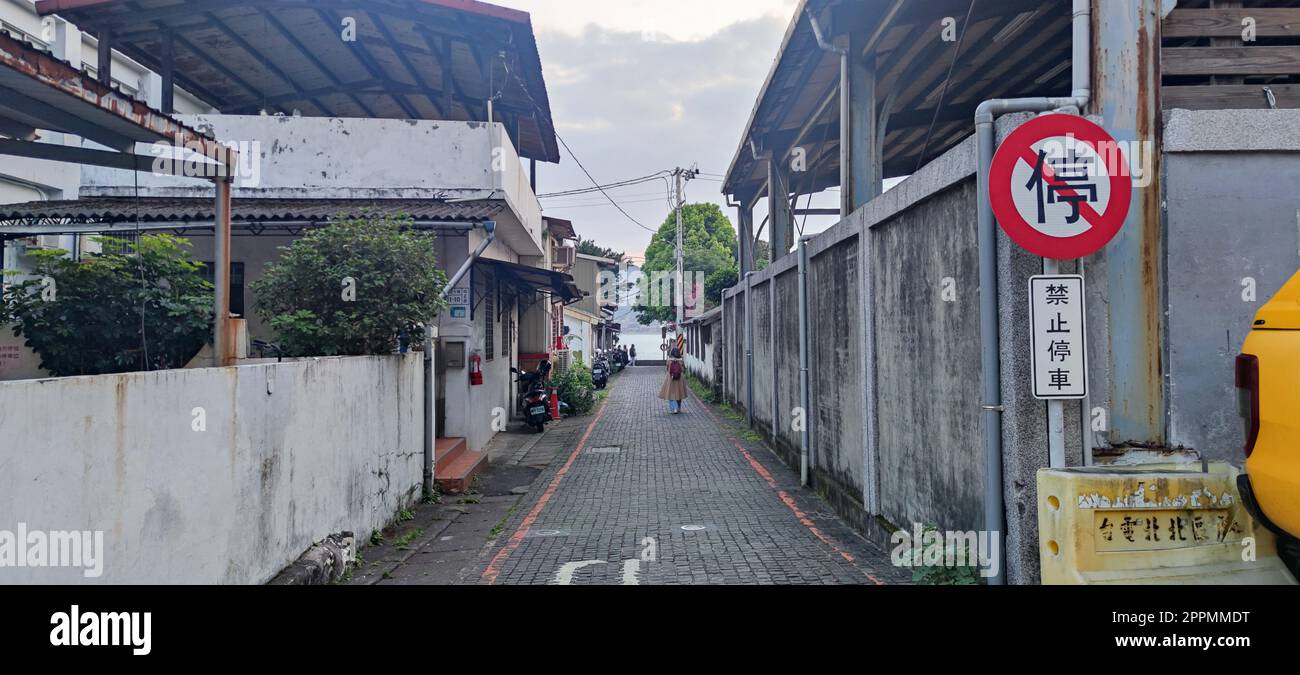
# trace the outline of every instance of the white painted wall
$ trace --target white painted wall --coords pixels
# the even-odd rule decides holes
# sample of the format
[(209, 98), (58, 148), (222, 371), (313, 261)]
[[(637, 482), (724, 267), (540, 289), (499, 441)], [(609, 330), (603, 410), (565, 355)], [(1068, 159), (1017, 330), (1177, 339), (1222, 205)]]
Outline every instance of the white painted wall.
[(594, 327), (594, 318), (579, 312), (565, 308), (564, 325), (570, 330), (565, 339), (570, 351), (576, 356), (580, 352), (583, 363), (589, 367), (596, 347)]
[[(197, 584), (258, 584), (269, 580), (316, 541), (331, 533), (350, 530), (363, 539), (418, 497), (421, 484), (423, 416), (421, 412), (422, 364), (419, 355), (324, 359), (217, 369), (183, 370), (0, 383), (0, 529), (11, 531), (24, 522), (29, 530), (102, 530), (106, 551), (103, 577), (89, 581), (76, 569), (0, 568), (0, 585), (26, 583)], [(192, 411), (199, 406), (206, 410), (206, 431), (194, 431)]]
[[(543, 256), (541, 208), (502, 125), (473, 122), (269, 116), (181, 115), (177, 119), (228, 143), (242, 144), (241, 171), (235, 183), (235, 196), (247, 198), (318, 199), (505, 199), (510, 208), (498, 220), (498, 239), (517, 255)], [(82, 196), (140, 196), (209, 197), (212, 193), (211, 182), (205, 179), (140, 173), (138, 185), (130, 171), (87, 166), (83, 172)], [(138, 152), (150, 155), (154, 149), (143, 145)]]

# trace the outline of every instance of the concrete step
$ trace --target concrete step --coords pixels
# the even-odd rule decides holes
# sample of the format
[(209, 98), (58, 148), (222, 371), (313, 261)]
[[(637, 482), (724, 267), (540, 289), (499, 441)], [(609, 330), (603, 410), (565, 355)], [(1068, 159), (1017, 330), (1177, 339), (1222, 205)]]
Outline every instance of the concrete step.
[(439, 438), (435, 439), (435, 470), (437, 474), (441, 474), (443, 467), (453, 461), (464, 452), (468, 449), (466, 439), (453, 437), (451, 438)]
[(440, 438), (435, 441), (435, 479), (444, 494), (455, 495), (462, 494), (469, 490), (475, 477), (488, 465), (488, 453), (471, 451), (464, 438)]

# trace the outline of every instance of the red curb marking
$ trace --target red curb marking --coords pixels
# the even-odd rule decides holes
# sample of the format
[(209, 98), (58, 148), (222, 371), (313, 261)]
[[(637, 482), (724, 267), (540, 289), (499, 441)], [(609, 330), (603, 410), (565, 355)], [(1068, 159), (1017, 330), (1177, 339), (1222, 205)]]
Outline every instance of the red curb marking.
[(549, 501), (585, 446), (596, 425), (602, 418), (609, 401), (609, 398), (602, 404), (596, 416), (588, 426), (579, 443), (564, 465), (553, 478), (548, 487), (502, 549), (493, 558), (482, 574), (480, 578), (490, 585), (495, 584), (504, 563), (512, 552), (520, 545), (533, 524), (538, 518), (542, 510)]
[[(692, 390), (691, 396), (740, 452), (758, 475), (764, 479), (793, 513), (798, 520), (817, 538), (848, 562), (852, 563), (856, 560), (851, 554), (841, 549), (831, 538), (820, 531), (812, 520), (799, 508), (791, 495), (784, 490), (780, 489), (770, 472), (755, 459), (740, 443), (733, 435), (729, 433), (712, 412)], [(886, 584), (869, 572), (857, 568), (877, 586)]]

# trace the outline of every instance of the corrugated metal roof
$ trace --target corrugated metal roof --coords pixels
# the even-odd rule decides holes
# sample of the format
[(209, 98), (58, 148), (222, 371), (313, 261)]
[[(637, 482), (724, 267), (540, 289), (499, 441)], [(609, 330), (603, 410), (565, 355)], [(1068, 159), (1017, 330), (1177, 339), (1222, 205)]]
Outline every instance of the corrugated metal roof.
[[(232, 220), (238, 222), (318, 222), (358, 216), (368, 213), (384, 216), (408, 216), (417, 221), (471, 222), (492, 219), (506, 208), (503, 200), (481, 200), (457, 202), (425, 200), (241, 199), (235, 198), (232, 207)], [(214, 200), (197, 198), (154, 198), (108, 197), (60, 201), (47, 201), (0, 205), (0, 227), (42, 221), (85, 223), (153, 222), (183, 222), (209, 221), (214, 218)]]
[[(1070, 2), (1029, 0), (897, 0), (866, 2), (859, 0), (801, 0), (743, 133), (723, 185), (723, 192), (746, 201), (766, 191), (766, 162), (754, 155), (777, 154), (779, 163), (797, 147), (802, 149), (808, 170), (792, 177), (791, 191), (809, 195), (839, 184), (839, 56), (819, 47), (808, 14), (816, 15), (829, 40), (851, 34), (874, 38), (855, 57), (874, 62), (881, 123), (886, 128), (882, 148), (884, 177), (904, 176), (953, 147), (973, 132), (973, 111), (980, 101), (990, 98), (1070, 94)], [(959, 27), (964, 39), (940, 39), (945, 19), (963, 22), (969, 13), (970, 23)]]
[(574, 279), (570, 274), (489, 258), (479, 258), (474, 264), (479, 267), (491, 267), (505, 278), (501, 280), (511, 281), (520, 287), (529, 288), (548, 293), (567, 304), (572, 304), (583, 299), (587, 294), (578, 287)]
[[(259, 110), (308, 116), (487, 121), (487, 100), (493, 99), (493, 119), (504, 124), (522, 157), (557, 163), (560, 158), (544, 77), (529, 14), (472, 0), (334, 0), (312, 4), (297, 0), (38, 0), (36, 8), (43, 15), (57, 13), (98, 38), (111, 34), (113, 47), (155, 72), (163, 72), (161, 60), (167, 35), (172, 39), (175, 82), (227, 114), (256, 114)], [(347, 28), (355, 28), (355, 41), (343, 38), (346, 21)]]

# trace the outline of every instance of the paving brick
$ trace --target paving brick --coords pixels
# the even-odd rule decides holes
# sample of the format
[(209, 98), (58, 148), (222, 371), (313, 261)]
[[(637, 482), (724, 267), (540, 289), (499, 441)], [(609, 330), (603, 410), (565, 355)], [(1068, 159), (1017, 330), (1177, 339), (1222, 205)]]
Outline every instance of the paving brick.
[[(851, 532), (816, 495), (797, 486), (797, 477), (760, 443), (741, 442), (727, 422), (709, 414), (698, 400), (687, 401), (684, 414), (670, 415), (657, 395), (663, 374), (659, 368), (630, 368), (617, 378), (605, 408), (581, 452), (567, 465), (576, 445), (553, 449), (556, 455), (517, 508), (494, 548), (462, 576), (469, 582), (484, 582), (483, 571), (491, 566), (497, 584), (552, 584), (566, 563), (603, 560), (572, 573), (573, 584), (622, 584), (625, 561), (638, 560), (638, 581), (643, 584), (773, 583), (788, 584), (850, 584), (906, 582), (908, 575), (890, 565), (888, 554)], [(508, 541), (542, 499), (547, 500), (521, 539)], [(752, 466), (750, 456), (769, 472), (772, 484)], [(802, 518), (780, 497), (783, 490), (792, 500)], [(682, 526), (704, 526), (697, 531), (684, 530)], [(560, 531), (556, 536), (545, 536), (547, 530)]]

